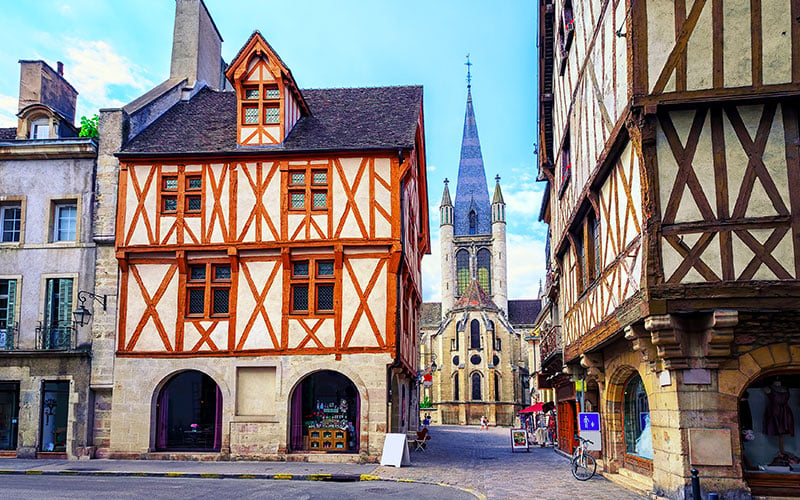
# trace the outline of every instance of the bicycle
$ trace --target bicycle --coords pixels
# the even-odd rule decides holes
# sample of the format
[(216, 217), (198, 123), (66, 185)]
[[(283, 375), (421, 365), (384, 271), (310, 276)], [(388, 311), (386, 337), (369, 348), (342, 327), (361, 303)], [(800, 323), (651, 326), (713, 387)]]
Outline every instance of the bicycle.
[(597, 464), (594, 457), (588, 453), (586, 444), (593, 444), (593, 442), (579, 436), (575, 436), (580, 440), (580, 443), (573, 454), (571, 465), (571, 470), (574, 477), (578, 480), (585, 481), (593, 477), (596, 471)]

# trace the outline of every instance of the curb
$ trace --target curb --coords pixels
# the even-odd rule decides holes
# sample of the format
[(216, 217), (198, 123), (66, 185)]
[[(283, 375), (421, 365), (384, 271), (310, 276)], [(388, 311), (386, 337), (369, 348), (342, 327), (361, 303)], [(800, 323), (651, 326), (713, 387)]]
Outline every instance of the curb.
[(484, 494), (469, 488), (463, 488), (445, 483), (401, 478), (385, 478), (370, 474), (288, 474), (284, 473), (274, 474), (246, 473), (205, 473), (183, 472), (157, 472), (147, 471), (143, 472), (117, 471), (86, 471), (66, 469), (59, 470), (13, 469), (0, 470), (0, 475), (55, 476), (83, 476), (106, 477), (139, 477), (172, 478), (221, 479), (250, 479), (273, 480), (291, 480), (337, 482), (383, 481), (388, 482), (425, 484), (456, 489), (471, 494), (477, 498), (483, 500), (487, 498)]

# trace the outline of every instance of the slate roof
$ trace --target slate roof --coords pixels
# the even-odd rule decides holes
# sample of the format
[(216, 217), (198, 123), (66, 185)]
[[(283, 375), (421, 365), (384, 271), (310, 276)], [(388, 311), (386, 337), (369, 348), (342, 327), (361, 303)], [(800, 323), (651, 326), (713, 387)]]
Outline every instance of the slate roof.
[(429, 302), (422, 304), (421, 309), (420, 325), (424, 328), (437, 328), (441, 321), (441, 302)]
[(10, 128), (0, 128), (0, 141), (14, 140), (16, 139), (17, 127), (12, 127)]
[(173, 154), (242, 153), (255, 152), (262, 154), (266, 151), (325, 151), (414, 148), (416, 125), (422, 102), (422, 86), (398, 86), (391, 87), (324, 89), (310, 89), (301, 91), (311, 111), (311, 115), (300, 118), (282, 145), (273, 146), (238, 146), (236, 140), (236, 96), (234, 92), (203, 89), (189, 101), (179, 102), (133, 139), (122, 150), (119, 156)]
[(498, 308), (491, 298), (482, 288), (476, 279), (472, 279), (470, 283), (462, 295), (455, 303), (453, 309), (477, 308), (497, 310)]
[(538, 298), (533, 300), (508, 300), (508, 314), (509, 322), (513, 325), (531, 325), (535, 324), (538, 315), (541, 309), (541, 302)]
[(475, 210), (477, 217), (477, 223), (476, 234), (491, 234), (491, 212), (488, 191), (479, 139), (472, 101), (471, 91), (468, 91), (467, 103), (462, 141), (454, 210), (454, 232), (456, 236), (469, 234), (469, 213), (471, 209)]

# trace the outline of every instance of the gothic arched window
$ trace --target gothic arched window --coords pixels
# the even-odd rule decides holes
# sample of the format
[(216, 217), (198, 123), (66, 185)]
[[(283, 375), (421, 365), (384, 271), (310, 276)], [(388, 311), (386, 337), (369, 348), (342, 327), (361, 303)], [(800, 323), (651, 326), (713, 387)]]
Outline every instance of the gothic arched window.
[(477, 230), (478, 220), (477, 213), (473, 210), (469, 212), (469, 234), (472, 235), (477, 234)]
[(491, 293), (491, 252), (486, 249), (480, 249), (477, 254), (477, 271), (478, 283), (485, 292)]
[(470, 349), (480, 349), (480, 324), (477, 319), (473, 319), (470, 326)]
[(500, 386), (499, 374), (496, 371), (494, 374), (494, 385), (495, 397), (495, 401), (501, 401)]
[(471, 377), (472, 387), (472, 400), (477, 401), (482, 400), (481, 387), (481, 376), (479, 372), (474, 372)]
[(454, 401), (458, 401), (459, 399), (459, 377), (457, 372), (453, 376), (453, 397)]
[(470, 262), (469, 252), (463, 249), (458, 251), (456, 255), (457, 287), (457, 295), (461, 296), (466, 289), (470, 281)]

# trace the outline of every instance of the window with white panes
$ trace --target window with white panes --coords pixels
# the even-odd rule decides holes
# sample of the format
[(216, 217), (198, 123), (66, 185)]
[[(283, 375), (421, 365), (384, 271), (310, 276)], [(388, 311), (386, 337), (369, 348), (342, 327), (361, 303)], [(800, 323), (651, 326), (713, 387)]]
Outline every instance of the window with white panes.
[(17, 203), (0, 205), (0, 242), (6, 243), (9, 242), (20, 242), (22, 213), (21, 204)]
[(54, 203), (53, 208), (52, 241), (56, 242), (61, 241), (76, 241), (77, 217), (77, 203), (74, 201), (62, 201)]
[(306, 168), (301, 170), (293, 170), (289, 172), (287, 193), (289, 197), (288, 204), (289, 210), (296, 211), (300, 211), (311, 210), (316, 211), (327, 210), (329, 206), (329, 195), (328, 190), (329, 182), (327, 169)]

